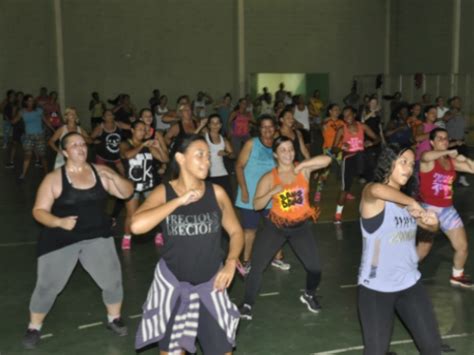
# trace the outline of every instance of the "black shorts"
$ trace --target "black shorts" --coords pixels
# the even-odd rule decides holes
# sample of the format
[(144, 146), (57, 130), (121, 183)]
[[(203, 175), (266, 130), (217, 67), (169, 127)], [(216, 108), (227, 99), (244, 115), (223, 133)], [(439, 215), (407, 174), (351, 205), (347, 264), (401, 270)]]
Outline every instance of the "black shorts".
[(15, 124), (11, 127), (13, 127), (12, 132), (12, 138), (13, 142), (16, 142), (21, 143), (21, 140), (24, 133), (24, 126), (22, 122), (20, 122)]
[(354, 178), (355, 178), (361, 174), (363, 170), (363, 152), (356, 152), (358, 153), (348, 155), (343, 157), (341, 165), (342, 173), (342, 191), (350, 192), (353, 182)]
[[(232, 352), (232, 346), (228, 341), (225, 333), (203, 304), (204, 303), (200, 302), (199, 313), (199, 321), (198, 325), (197, 338), (200, 344), (204, 354), (224, 354), (228, 352)], [(180, 305), (180, 298), (178, 300), (170, 318), (165, 335), (159, 342), (159, 349), (165, 352), (169, 352), (170, 339), (175, 317)]]

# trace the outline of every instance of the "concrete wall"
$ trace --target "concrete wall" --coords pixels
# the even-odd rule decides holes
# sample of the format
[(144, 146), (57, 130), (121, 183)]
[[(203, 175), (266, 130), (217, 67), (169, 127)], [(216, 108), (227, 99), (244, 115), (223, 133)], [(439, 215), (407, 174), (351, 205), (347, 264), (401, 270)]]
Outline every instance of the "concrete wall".
[[(273, 73), (330, 73), (330, 100), (339, 102), (349, 92), (353, 74), (377, 74), (383, 72), (384, 58), (384, 25), (385, 1), (377, 0), (354, 1), (350, 0), (320, 0), (316, 1), (296, 0), (264, 0), (254, 1), (248, 0), (246, 4), (245, 12), (246, 22), (246, 68), (248, 73), (268, 72)], [(274, 92), (277, 87), (269, 89)]]
[(56, 65), (53, 9), (51, 1), (11, 0), (1, 0), (0, 5), (0, 93), (3, 100), (4, 93), (11, 88), (30, 93), (36, 96), (41, 86), (47, 86), (49, 90), (56, 89), (57, 78), (56, 71)]

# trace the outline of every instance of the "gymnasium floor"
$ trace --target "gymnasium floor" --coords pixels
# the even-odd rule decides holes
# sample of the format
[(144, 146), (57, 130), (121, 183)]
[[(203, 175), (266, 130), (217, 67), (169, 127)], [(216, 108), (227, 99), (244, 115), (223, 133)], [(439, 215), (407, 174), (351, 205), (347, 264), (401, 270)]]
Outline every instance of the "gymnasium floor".
[[(24, 183), (20, 184), (15, 181), (18, 171), (2, 169), (0, 171), (0, 182), (2, 189), (0, 196), (0, 220), (3, 227), (0, 237), (0, 281), (2, 287), (0, 295), (0, 354), (77, 354), (110, 355), (134, 354), (134, 336), (139, 320), (141, 306), (145, 298), (159, 254), (150, 236), (134, 240), (133, 250), (127, 254), (119, 252), (122, 263), (125, 293), (123, 315), (129, 326), (129, 336), (122, 338), (112, 335), (104, 326), (105, 316), (100, 291), (82, 268), (78, 266), (64, 291), (59, 297), (43, 328), (43, 338), (37, 350), (25, 351), (20, 344), (28, 319), (28, 302), (34, 286), (36, 269), (35, 244), (39, 228), (32, 218), (31, 209), (36, 189), (41, 178), (40, 169), (33, 167)], [(323, 309), (319, 315), (310, 314), (298, 299), (301, 290), (304, 286), (304, 270), (289, 248), (285, 247), (286, 257), (293, 267), (288, 273), (269, 268), (266, 272), (260, 296), (254, 309), (254, 321), (242, 321), (238, 333), (236, 354), (244, 355), (251, 354), (361, 354), (362, 343), (356, 308), (356, 279), (361, 250), (361, 238), (356, 215), (357, 201), (351, 202), (346, 210), (346, 222), (338, 229), (330, 221), (335, 206), (336, 182), (334, 173), (323, 196), (321, 221), (314, 228), (323, 261), (323, 279), (318, 292)], [(452, 257), (451, 245), (439, 234), (432, 252), (421, 266), (424, 281), (434, 304), (444, 342), (456, 350), (456, 354), (465, 355), (474, 354), (474, 307), (474, 292), (452, 288), (448, 282)], [(474, 205), (471, 201), (474, 188), (457, 188), (455, 199), (470, 235), (474, 235)], [(409, 334), (397, 320), (394, 330), (391, 350), (399, 355), (418, 354)], [(240, 303), (244, 284), (238, 276), (230, 291), (231, 298)], [(474, 262), (471, 256), (466, 269), (474, 275)], [(142, 354), (157, 354), (157, 349), (149, 349)], [(474, 256), (474, 243), (470, 244), (470, 252)], [(356, 192), (361, 188), (357, 183)]]

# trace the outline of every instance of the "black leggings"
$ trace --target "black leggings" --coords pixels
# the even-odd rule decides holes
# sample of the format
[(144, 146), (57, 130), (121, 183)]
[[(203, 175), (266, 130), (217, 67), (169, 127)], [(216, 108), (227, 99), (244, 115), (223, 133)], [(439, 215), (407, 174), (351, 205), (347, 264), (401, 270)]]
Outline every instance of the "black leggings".
[(385, 293), (372, 290), (363, 286), (359, 286), (358, 295), (358, 301), (359, 315), (363, 333), (364, 345), (364, 355), (379, 355), (384, 354), (389, 351), (390, 340), (393, 326), (395, 311), (411, 334), (417, 347), (421, 355), (441, 355), (441, 341), (438, 329), (438, 325), (429, 296), (419, 280), (415, 285), (405, 290), (397, 292)]
[(254, 304), (261, 285), (262, 275), (264, 271), (271, 261), (278, 250), (288, 241), (292, 249), (307, 271), (306, 284), (306, 290), (308, 294), (313, 294), (320, 282), (321, 276), (321, 271), (320, 262), (316, 240), (311, 230), (311, 224), (307, 222), (295, 228), (278, 228), (269, 220), (265, 218), (265, 223), (257, 232), (255, 241), (253, 247), (251, 259), (251, 269), (245, 283), (245, 292), (244, 303), (250, 305)]

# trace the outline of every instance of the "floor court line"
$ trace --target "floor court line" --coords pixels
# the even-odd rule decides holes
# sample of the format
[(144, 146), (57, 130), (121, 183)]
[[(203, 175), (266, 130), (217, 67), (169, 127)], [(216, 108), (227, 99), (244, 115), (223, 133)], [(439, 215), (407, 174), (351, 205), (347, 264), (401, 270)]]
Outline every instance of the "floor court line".
[(44, 339), (48, 338), (53, 337), (53, 334), (51, 333), (49, 333), (47, 334), (42, 335), (41, 334), (40, 339)]
[(268, 293), (262, 293), (258, 296), (264, 297), (273, 296), (279, 295), (279, 292), (270, 292)]
[[(312, 353), (309, 355), (321, 355), (338, 354), (347, 352), (355, 350), (363, 350), (363, 346), (361, 344), (360, 346), (356, 346), (325, 351), (322, 352)], [(443, 339), (447, 339), (460, 338), (472, 336), (474, 334), (468, 333), (462, 333), (458, 334), (453, 334), (447, 335), (440, 337)], [(400, 345), (404, 344), (413, 343), (413, 339), (403, 339), (405, 340), (400, 340), (394, 341), (389, 344), (393, 345)]]
[(98, 326), (103, 324), (103, 322), (94, 322), (96, 323), (92, 323), (78, 326), (78, 330), (81, 330), (93, 327)]
[(142, 314), (137, 314), (135, 315), (131, 315), (130, 314), (129, 319), (133, 319), (142, 317)]

